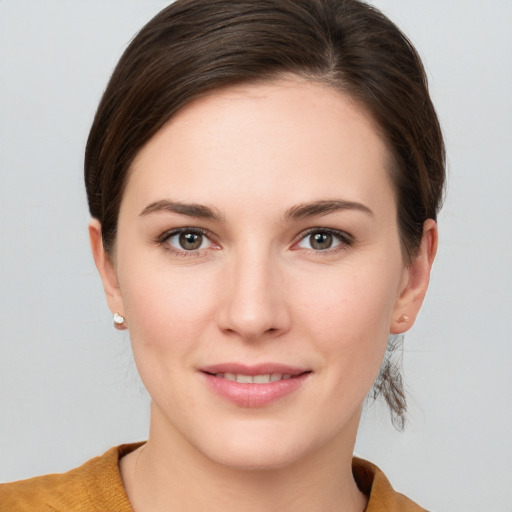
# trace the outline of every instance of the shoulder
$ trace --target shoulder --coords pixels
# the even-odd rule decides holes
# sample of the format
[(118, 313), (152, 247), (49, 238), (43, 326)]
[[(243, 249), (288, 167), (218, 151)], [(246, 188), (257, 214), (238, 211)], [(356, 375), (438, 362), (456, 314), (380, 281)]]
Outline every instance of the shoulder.
[(110, 510), (118, 512), (131, 512), (132, 510), (125, 493), (119, 470), (119, 459), (124, 455), (137, 448), (141, 444), (131, 444), (112, 448), (103, 455), (90, 460), (81, 466), (66, 473), (47, 475), (11, 483), (0, 485), (0, 511), (7, 512), (90, 512), (100, 510)]
[(382, 471), (375, 465), (365, 460), (353, 457), (352, 468), (355, 480), (359, 488), (369, 499), (365, 512), (425, 512), (427, 511), (402, 494), (395, 491)]

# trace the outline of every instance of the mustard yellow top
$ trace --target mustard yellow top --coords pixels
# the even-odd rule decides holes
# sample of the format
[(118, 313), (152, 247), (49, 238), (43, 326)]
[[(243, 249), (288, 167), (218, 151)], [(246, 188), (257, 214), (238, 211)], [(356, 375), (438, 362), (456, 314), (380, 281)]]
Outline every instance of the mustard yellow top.
[[(134, 512), (126, 495), (119, 470), (119, 459), (139, 447), (141, 443), (114, 447), (101, 456), (90, 460), (80, 467), (63, 474), (53, 474), (0, 485), (0, 512)], [(386, 477), (374, 464), (361, 459), (353, 458), (353, 473), (359, 488), (370, 498), (365, 512), (427, 512), (401, 494), (394, 491)]]

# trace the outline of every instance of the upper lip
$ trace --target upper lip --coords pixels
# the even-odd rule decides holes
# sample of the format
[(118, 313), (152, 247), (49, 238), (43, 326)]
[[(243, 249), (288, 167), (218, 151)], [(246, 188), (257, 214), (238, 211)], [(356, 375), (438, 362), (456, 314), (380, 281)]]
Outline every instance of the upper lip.
[(226, 362), (228, 363), (223, 363), (206, 366), (200, 368), (200, 371), (214, 375), (217, 374), (227, 373), (247, 375), (252, 376), (270, 374), (288, 374), (292, 376), (295, 376), (311, 371), (305, 368), (276, 363), (262, 363), (254, 365), (249, 365), (233, 362)]

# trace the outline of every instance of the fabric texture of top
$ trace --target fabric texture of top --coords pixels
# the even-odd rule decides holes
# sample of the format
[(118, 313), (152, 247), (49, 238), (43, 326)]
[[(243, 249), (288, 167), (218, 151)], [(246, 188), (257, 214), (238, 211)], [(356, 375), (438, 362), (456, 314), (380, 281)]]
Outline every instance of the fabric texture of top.
[[(63, 474), (53, 474), (6, 484), (0, 484), (0, 512), (133, 512), (124, 488), (119, 469), (119, 459), (139, 447), (142, 443), (117, 446), (111, 449), (101, 456), (90, 460), (80, 467)], [(354, 477), (360, 489), (369, 499), (365, 512), (427, 512), (403, 495), (394, 491), (388, 480), (378, 467), (367, 461), (355, 457), (352, 464)]]

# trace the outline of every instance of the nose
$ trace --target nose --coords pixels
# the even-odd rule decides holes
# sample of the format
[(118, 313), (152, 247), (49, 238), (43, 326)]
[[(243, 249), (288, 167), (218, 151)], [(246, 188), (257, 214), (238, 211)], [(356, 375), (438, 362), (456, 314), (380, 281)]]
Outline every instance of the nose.
[(246, 250), (230, 259), (224, 270), (222, 283), (220, 284), (221, 296), (218, 313), (218, 325), (223, 332), (240, 338), (247, 341), (254, 341), (277, 337), (288, 331), (291, 325), (291, 317), (282, 270), (277, 259), (267, 252), (259, 250)]

